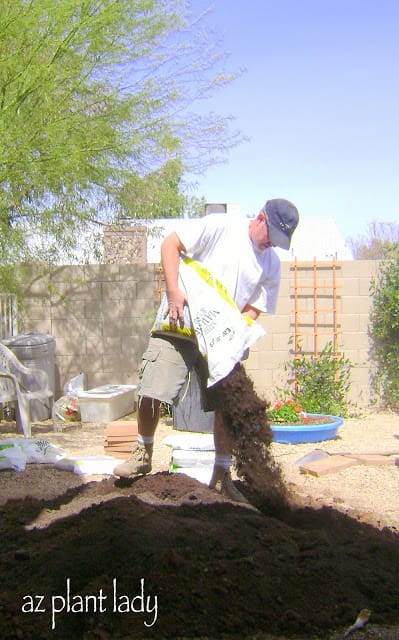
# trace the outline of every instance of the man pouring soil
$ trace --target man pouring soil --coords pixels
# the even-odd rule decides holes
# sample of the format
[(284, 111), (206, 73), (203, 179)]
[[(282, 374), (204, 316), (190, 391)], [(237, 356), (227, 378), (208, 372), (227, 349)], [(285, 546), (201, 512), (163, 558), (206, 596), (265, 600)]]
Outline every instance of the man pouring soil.
[(297, 208), (286, 199), (273, 199), (266, 202), (256, 218), (250, 220), (218, 214), (211, 214), (199, 219), (193, 219), (187, 228), (168, 235), (161, 244), (161, 258), (166, 288), (166, 296), (152, 331), (147, 349), (143, 356), (139, 372), (138, 397), (138, 442), (129, 460), (114, 469), (115, 475), (128, 479), (151, 472), (154, 435), (158, 422), (161, 402), (173, 405), (192, 370), (196, 369), (203, 391), (203, 409), (215, 412), (214, 428), (215, 460), (210, 486), (236, 502), (246, 502), (245, 498), (234, 486), (230, 473), (233, 443), (231, 425), (226, 424), (226, 416), (217, 400), (218, 385), (207, 387), (209, 359), (200, 350), (190, 316), (190, 296), (183, 286), (179, 271), (182, 260), (191, 260), (211, 274), (249, 322), (256, 320), (260, 313), (275, 313), (280, 280), (280, 262), (274, 246), (289, 249), (292, 235), (297, 226), (299, 218)]

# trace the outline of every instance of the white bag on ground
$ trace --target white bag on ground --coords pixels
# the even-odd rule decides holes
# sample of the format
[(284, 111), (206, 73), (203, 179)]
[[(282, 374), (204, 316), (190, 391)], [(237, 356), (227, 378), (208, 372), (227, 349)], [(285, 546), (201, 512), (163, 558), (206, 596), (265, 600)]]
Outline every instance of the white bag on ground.
[(22, 453), (25, 457), (27, 463), (54, 463), (61, 458), (65, 456), (65, 452), (48, 441), (43, 439), (25, 438), (13, 438), (0, 441), (0, 445), (9, 444), (16, 446)]
[(86, 456), (75, 460), (73, 471), (79, 475), (113, 475), (114, 468), (122, 462), (120, 460), (109, 456), (100, 456)]
[(174, 434), (166, 437), (162, 441), (164, 445), (172, 447), (175, 449), (213, 451), (215, 450), (213, 434), (191, 433), (183, 433), (181, 434)]
[(24, 471), (26, 467), (26, 456), (18, 446), (11, 442), (6, 443), (5, 441), (0, 441), (0, 470), (4, 470), (8, 469), (16, 471)]
[(75, 422), (81, 420), (80, 408), (78, 398), (79, 394), (84, 390), (84, 373), (80, 372), (79, 374), (68, 380), (64, 387), (64, 395), (55, 402), (55, 410), (57, 418), (62, 421)]
[(213, 471), (213, 467), (200, 467), (185, 467), (175, 468), (174, 472), (186, 475), (204, 484), (209, 485), (212, 475)]
[(183, 467), (209, 467), (213, 469), (215, 458), (215, 451), (191, 450), (176, 449), (172, 451), (171, 464), (172, 469)]
[(97, 455), (99, 456), (87, 456), (76, 458), (65, 457), (56, 462), (55, 467), (62, 471), (70, 471), (80, 475), (113, 475), (114, 468), (121, 463), (121, 460), (108, 456)]

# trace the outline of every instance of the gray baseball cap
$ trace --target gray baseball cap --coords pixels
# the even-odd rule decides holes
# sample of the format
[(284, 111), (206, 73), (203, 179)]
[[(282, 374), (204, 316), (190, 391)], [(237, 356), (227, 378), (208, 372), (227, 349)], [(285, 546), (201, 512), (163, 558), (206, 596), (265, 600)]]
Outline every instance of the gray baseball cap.
[(288, 250), (290, 246), (292, 236), (299, 222), (299, 215), (297, 209), (292, 203), (285, 199), (273, 199), (266, 202), (262, 210), (266, 214), (269, 227), (269, 236), (271, 243), (275, 246)]

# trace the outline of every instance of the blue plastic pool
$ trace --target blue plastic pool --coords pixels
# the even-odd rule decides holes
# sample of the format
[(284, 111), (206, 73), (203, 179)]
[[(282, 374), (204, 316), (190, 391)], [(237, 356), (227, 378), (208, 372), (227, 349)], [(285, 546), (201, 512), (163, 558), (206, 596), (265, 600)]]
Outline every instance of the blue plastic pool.
[[(344, 423), (343, 418), (336, 416), (329, 416), (333, 421), (328, 423), (320, 424), (301, 424), (283, 425), (273, 424), (271, 427), (273, 434), (273, 441), (278, 443), (287, 444), (294, 444), (311, 442), (315, 442), (332, 439), (336, 437), (338, 428)], [(308, 414), (315, 417), (322, 414)]]

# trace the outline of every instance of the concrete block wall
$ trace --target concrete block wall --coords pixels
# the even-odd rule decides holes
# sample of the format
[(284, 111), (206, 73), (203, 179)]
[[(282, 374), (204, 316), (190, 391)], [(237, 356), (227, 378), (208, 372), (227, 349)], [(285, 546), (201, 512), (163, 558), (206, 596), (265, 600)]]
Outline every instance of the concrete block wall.
[[(30, 277), (25, 289), (19, 321), (19, 333), (29, 331), (52, 334), (56, 342), (56, 364), (57, 394), (61, 395), (66, 381), (81, 371), (85, 373), (86, 389), (106, 383), (137, 384), (137, 368), (144, 350), (159, 298), (159, 270), (157, 264), (113, 264), (81, 266), (61, 266), (44, 273), (42, 268), (33, 266), (29, 270)], [(340, 263), (337, 272), (337, 303), (338, 343), (341, 351), (353, 363), (351, 398), (361, 406), (366, 406), (369, 401), (370, 366), (368, 360), (369, 342), (367, 332), (369, 311), (371, 302), (369, 292), (371, 278), (377, 273), (378, 265), (376, 261), (350, 261)], [(258, 392), (271, 401), (278, 394), (277, 389), (285, 385), (286, 379), (284, 364), (291, 359), (290, 336), (294, 335), (294, 285), (293, 266), (291, 262), (283, 262), (279, 301), (276, 316), (262, 314), (259, 320), (268, 333), (252, 347), (246, 366)]]
[(370, 294), (370, 285), (372, 280), (378, 273), (379, 261), (354, 261), (342, 263), (342, 304), (339, 316), (341, 326), (340, 331), (340, 339), (341, 349), (355, 366), (352, 372), (352, 380), (351, 399), (360, 406), (367, 406), (370, 400), (370, 387), (372, 368), (369, 357), (370, 345), (368, 333), (369, 318), (372, 302)]
[(108, 265), (66, 266), (52, 269), (48, 274), (32, 271), (31, 283), (26, 287), (19, 321), (20, 333), (29, 332), (52, 334), (56, 343), (56, 395), (60, 396), (67, 381), (81, 371), (85, 373), (85, 388), (92, 388), (106, 383), (121, 384), (136, 384), (138, 363), (145, 348), (158, 299), (158, 265), (136, 264), (106, 264)]
[[(368, 327), (371, 299), (369, 291), (371, 280), (377, 273), (379, 263), (375, 261), (346, 261), (337, 263), (336, 279), (337, 291), (336, 307), (337, 311), (338, 345), (339, 351), (354, 365), (350, 375), (352, 381), (349, 398), (360, 407), (366, 407), (370, 402), (370, 388), (371, 366), (369, 360), (369, 348)], [(280, 292), (276, 315), (262, 314), (259, 321), (268, 333), (255, 344), (246, 363), (247, 369), (255, 383), (257, 391), (265, 398), (272, 401), (278, 397), (278, 389), (284, 387), (287, 381), (287, 374), (284, 368), (285, 363), (291, 360), (293, 347), (289, 340), (294, 334), (294, 280), (292, 263), (282, 262), (282, 268)], [(333, 331), (330, 332), (331, 315), (328, 311), (323, 319), (323, 313), (319, 313), (319, 322), (325, 321), (325, 327), (321, 327), (321, 331), (325, 330), (326, 334), (319, 337), (319, 352), (325, 343), (333, 339)], [(319, 278), (319, 285), (326, 284), (326, 289), (319, 289), (326, 295), (320, 302), (320, 307), (330, 309), (332, 305), (331, 294), (331, 277), (326, 275)], [(313, 301), (303, 298), (299, 301), (303, 309), (309, 307), (309, 324), (311, 324)], [(303, 338), (303, 350), (312, 349), (313, 338)], [(301, 318), (307, 320), (307, 314), (302, 314)], [(308, 327), (309, 332), (312, 333), (312, 327)], [(310, 271), (313, 266), (309, 263)]]

